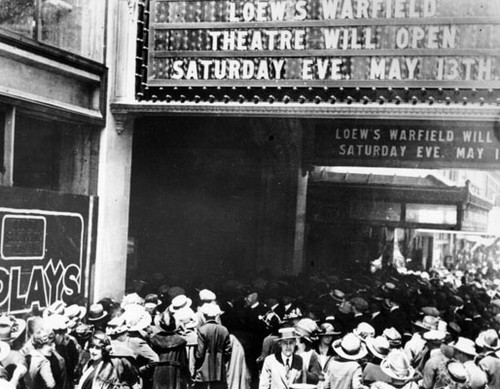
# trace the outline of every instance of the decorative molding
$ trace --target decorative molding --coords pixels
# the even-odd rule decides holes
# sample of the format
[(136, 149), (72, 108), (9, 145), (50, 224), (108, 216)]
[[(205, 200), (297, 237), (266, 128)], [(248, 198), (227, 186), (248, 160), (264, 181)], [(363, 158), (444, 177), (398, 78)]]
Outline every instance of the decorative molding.
[(112, 111), (113, 116), (115, 123), (115, 130), (118, 135), (120, 135), (126, 130), (129, 123), (132, 118), (133, 115), (128, 113), (127, 111), (121, 110), (119, 111)]
[(421, 106), (410, 104), (401, 104), (387, 103), (383, 105), (372, 105), (339, 103), (335, 104), (322, 103), (318, 104), (312, 103), (288, 103), (276, 102), (272, 103), (262, 102), (255, 104), (249, 103), (225, 102), (204, 103), (182, 102), (143, 102), (119, 103), (111, 103), (111, 111), (114, 115), (125, 112), (135, 116), (162, 115), (225, 116), (285, 117), (308, 118), (348, 118), (418, 120), (441, 120), (500, 121), (500, 106), (464, 106), (458, 105), (454, 106), (446, 105)]

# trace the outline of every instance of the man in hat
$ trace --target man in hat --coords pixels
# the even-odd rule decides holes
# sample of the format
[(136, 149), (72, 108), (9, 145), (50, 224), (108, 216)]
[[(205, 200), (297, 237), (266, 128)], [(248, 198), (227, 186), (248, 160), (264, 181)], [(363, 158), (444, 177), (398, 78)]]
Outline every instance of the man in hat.
[(295, 349), (297, 336), (293, 328), (283, 328), (279, 330), (279, 340), (278, 338), (279, 351), (266, 357), (264, 361), (259, 381), (259, 389), (288, 389), (291, 384), (300, 382), (304, 382), (303, 365), (302, 358), (294, 353)]
[(449, 359), (442, 353), (441, 346), (447, 334), (438, 330), (431, 330), (424, 333), (423, 338), (426, 342), (426, 347), (428, 350), (428, 359), (423, 366), (423, 376), (422, 385), (424, 389), (440, 389), (446, 387), (449, 383), (446, 372), (446, 365)]
[(486, 373), (488, 382), (488, 388), (495, 389), (500, 389), (500, 358), (498, 357), (500, 348), (500, 344), (498, 334), (495, 330), (490, 329), (480, 333), (475, 343), (481, 350), (484, 356), (480, 359), (478, 364), (481, 369)]
[(409, 357), (413, 367), (419, 366), (421, 362), (422, 356), (426, 354), (428, 351), (426, 348), (427, 341), (423, 338), (423, 334), (431, 330), (437, 330), (439, 321), (437, 317), (427, 315), (422, 318), (422, 320), (418, 320), (412, 323), (415, 329), (415, 330), (411, 338), (404, 346), (404, 350)]
[(229, 332), (226, 328), (216, 321), (222, 312), (217, 304), (204, 304), (201, 310), (205, 317), (206, 322), (198, 329), (198, 341), (197, 348), (195, 352), (195, 388), (219, 389), (225, 389), (227, 386), (227, 374), (226, 365), (229, 361), (231, 357), (231, 344)]
[(368, 350), (372, 356), (370, 360), (363, 369), (363, 384), (368, 385), (374, 382), (391, 382), (391, 378), (383, 372), (380, 366), (383, 359), (386, 358), (390, 351), (390, 346), (388, 340), (382, 336), (375, 337), (369, 338), (365, 342)]
[(457, 341), (451, 345), (454, 350), (453, 355), (456, 360), (463, 363), (468, 373), (470, 378), (469, 383), (471, 389), (482, 389), (486, 386), (487, 382), (487, 378), (486, 374), (479, 366), (475, 364), (474, 359), (477, 355), (473, 341), (464, 337), (459, 337)]
[(348, 333), (340, 340), (334, 342), (333, 347), (338, 357), (330, 362), (327, 373), (328, 379), (325, 383), (324, 389), (360, 389), (363, 387), (362, 376), (362, 368), (359, 361), (367, 355), (366, 347), (357, 336), (352, 333)]
[(363, 322), (367, 322), (371, 319), (371, 315), (366, 314), (368, 313), (369, 305), (367, 301), (361, 297), (358, 296), (351, 299), (352, 310), (353, 316), (352, 324), (350, 330), (356, 327), (359, 323)]

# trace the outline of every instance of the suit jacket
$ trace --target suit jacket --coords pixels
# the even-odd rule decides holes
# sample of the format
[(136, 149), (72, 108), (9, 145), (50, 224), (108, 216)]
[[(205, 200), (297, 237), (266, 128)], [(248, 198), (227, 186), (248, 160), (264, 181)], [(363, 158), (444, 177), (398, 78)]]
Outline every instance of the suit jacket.
[(218, 324), (211, 319), (198, 329), (198, 337), (197, 348), (195, 354), (195, 369), (197, 371), (195, 380), (199, 382), (227, 382), (227, 376), (226, 363), (231, 359), (231, 344), (229, 332), (226, 327)]
[(259, 381), (259, 389), (288, 389), (289, 385), (293, 383), (305, 383), (305, 376), (303, 373), (303, 362), (301, 357), (294, 354), (292, 357), (291, 367), (287, 376), (287, 368), (281, 357), (281, 351), (277, 352), (277, 353), (270, 355), (265, 358)]

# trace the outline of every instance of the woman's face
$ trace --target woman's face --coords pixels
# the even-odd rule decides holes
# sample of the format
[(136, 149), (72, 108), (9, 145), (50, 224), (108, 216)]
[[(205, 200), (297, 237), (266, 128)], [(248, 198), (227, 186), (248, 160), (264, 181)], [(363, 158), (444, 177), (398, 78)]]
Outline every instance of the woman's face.
[(324, 345), (331, 345), (333, 342), (333, 336), (330, 335), (320, 336), (320, 342)]
[(94, 345), (90, 345), (89, 347), (89, 351), (91, 360), (96, 361), (101, 360), (102, 358), (102, 349), (100, 346)]

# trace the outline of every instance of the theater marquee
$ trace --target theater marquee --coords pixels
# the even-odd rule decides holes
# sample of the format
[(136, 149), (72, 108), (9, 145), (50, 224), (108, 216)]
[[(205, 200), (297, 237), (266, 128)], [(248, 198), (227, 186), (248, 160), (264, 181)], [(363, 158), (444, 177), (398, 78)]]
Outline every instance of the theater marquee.
[(500, 3), (496, 1), (440, 0), (210, 0), (198, 1), (152, 0), (150, 9), (147, 84), (151, 86), (236, 86), (241, 87), (264, 86), (305, 87), (354, 86), (364, 87), (404, 85), (410, 87), (443, 86), (447, 87), (490, 88), (500, 87)]

